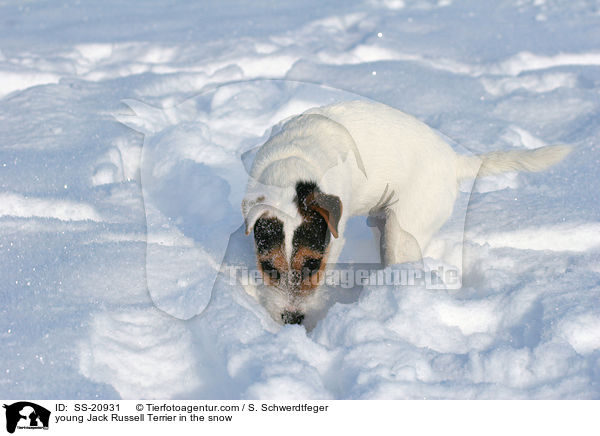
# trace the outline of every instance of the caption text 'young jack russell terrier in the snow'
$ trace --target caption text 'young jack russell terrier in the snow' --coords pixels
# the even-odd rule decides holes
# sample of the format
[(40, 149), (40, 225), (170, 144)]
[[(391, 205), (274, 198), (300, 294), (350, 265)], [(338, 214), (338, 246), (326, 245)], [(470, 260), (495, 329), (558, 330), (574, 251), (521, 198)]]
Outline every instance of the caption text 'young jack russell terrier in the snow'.
[(540, 171), (558, 162), (570, 152), (569, 146), (552, 146), (529, 150), (516, 150), (486, 153), (478, 156), (459, 155), (428, 126), (409, 115), (385, 105), (361, 101), (351, 101), (313, 109), (283, 121), (274, 127), (270, 138), (256, 153), (242, 207), (247, 235), (253, 231), (259, 268), (264, 278), (260, 299), (273, 318), (282, 323), (301, 323), (313, 300), (317, 299), (327, 265), (335, 263), (343, 246), (345, 225), (350, 217), (359, 215), (371, 217), (381, 232), (380, 243), (381, 262), (384, 266), (421, 260), (421, 254), (434, 234), (451, 215), (461, 180), (513, 171)]

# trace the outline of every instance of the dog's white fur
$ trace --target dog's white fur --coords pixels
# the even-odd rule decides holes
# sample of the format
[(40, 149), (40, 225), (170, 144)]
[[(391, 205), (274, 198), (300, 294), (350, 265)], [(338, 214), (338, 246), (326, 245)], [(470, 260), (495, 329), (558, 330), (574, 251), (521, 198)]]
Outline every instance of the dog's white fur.
[[(517, 150), (494, 152), (476, 156), (459, 155), (429, 127), (412, 116), (382, 104), (362, 101), (351, 101), (313, 109), (283, 121), (274, 128), (270, 138), (257, 152), (251, 171), (246, 194), (242, 206), (247, 232), (251, 231), (256, 220), (265, 213), (278, 218), (284, 223), (286, 257), (290, 260), (292, 247), (291, 240), (294, 230), (302, 221), (294, 202), (296, 181), (315, 181), (323, 193), (339, 196), (344, 207), (338, 227), (339, 237), (330, 241), (328, 264), (335, 263), (344, 244), (344, 231), (346, 223), (351, 216), (372, 214), (377, 217), (381, 227), (382, 264), (386, 265), (421, 260), (421, 254), (435, 233), (451, 215), (461, 180), (513, 171), (540, 171), (558, 162), (570, 152), (569, 146), (552, 146), (531, 150)], [(276, 319), (280, 318), (281, 309), (292, 306), (305, 310), (310, 301), (292, 301), (293, 297), (284, 295), (267, 285), (260, 294), (262, 302)]]

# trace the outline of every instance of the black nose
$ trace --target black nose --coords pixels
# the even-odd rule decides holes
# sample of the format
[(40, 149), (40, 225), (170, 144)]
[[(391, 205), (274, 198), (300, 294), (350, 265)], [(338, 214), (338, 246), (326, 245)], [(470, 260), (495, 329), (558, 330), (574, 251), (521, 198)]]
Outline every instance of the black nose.
[(298, 311), (284, 311), (281, 316), (284, 323), (285, 324), (301, 324), (304, 318), (304, 314)]

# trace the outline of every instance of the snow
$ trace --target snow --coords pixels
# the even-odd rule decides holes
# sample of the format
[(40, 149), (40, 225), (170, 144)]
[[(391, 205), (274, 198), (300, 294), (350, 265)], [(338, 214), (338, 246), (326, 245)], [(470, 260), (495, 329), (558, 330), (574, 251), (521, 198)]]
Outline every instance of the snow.
[(101, 221), (101, 218), (91, 205), (83, 203), (79, 203), (67, 200), (63, 200), (51, 198), (32, 198), (13, 193), (5, 192), (0, 195), (0, 216), (8, 216), (29, 218), (30, 217), (37, 217), (54, 218), (65, 221), (78, 220), (84, 220)]
[[(585, 0), (506, 0), (500, 1), (396, 0), (273, 2), (226, 1), (199, 5), (183, 1), (134, 3), (89, 0), (60, 3), (4, 1), (0, 6), (0, 260), (0, 398), (204, 398), (223, 399), (574, 398), (600, 398), (600, 187), (598, 143), (600, 136), (600, 8)], [(426, 249), (424, 265), (395, 265), (386, 272), (408, 271), (419, 277), (431, 277), (431, 271), (459, 271), (462, 286), (426, 282), (356, 285), (328, 291), (328, 306), (315, 326), (278, 326), (252, 296), (252, 286), (233, 281), (221, 264), (253, 266), (252, 240), (243, 234), (240, 204), (254, 151), (277, 122), (311, 107), (349, 99), (372, 99), (403, 110), (427, 122), (463, 154), (565, 143), (576, 149), (565, 161), (542, 174), (507, 174), (464, 185), (452, 217)], [(341, 260), (356, 268), (377, 258), (365, 218), (350, 221)]]

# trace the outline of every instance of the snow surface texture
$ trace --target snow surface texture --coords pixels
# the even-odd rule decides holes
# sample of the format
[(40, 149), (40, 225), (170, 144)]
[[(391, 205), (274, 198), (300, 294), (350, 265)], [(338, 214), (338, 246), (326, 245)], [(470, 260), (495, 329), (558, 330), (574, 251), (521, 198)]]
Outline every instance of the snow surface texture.
[[(216, 2), (209, 7), (181, 1), (145, 3), (144, 7), (110, 1), (0, 3), (0, 242), (0, 398), (600, 398), (600, 185), (598, 143), (600, 139), (600, 9), (597, 2), (580, 0), (447, 1), (420, 0), (312, 1), (300, 2)], [(512, 175), (477, 181), (472, 192), (465, 188), (455, 214), (427, 249), (426, 265), (459, 265), (464, 286), (458, 290), (427, 289), (423, 286), (369, 286), (332, 307), (310, 333), (301, 326), (278, 326), (245, 291), (219, 277), (209, 295), (194, 292), (220, 267), (219, 252), (248, 253), (252, 240), (241, 236), (239, 203), (245, 185), (242, 154), (260, 143), (271, 124), (311, 106), (358, 95), (410, 112), (473, 153), (567, 142), (576, 148), (566, 161), (544, 173)], [(368, 251), (368, 231), (362, 218), (345, 254), (347, 262)], [(239, 246), (217, 236), (232, 233)]]

